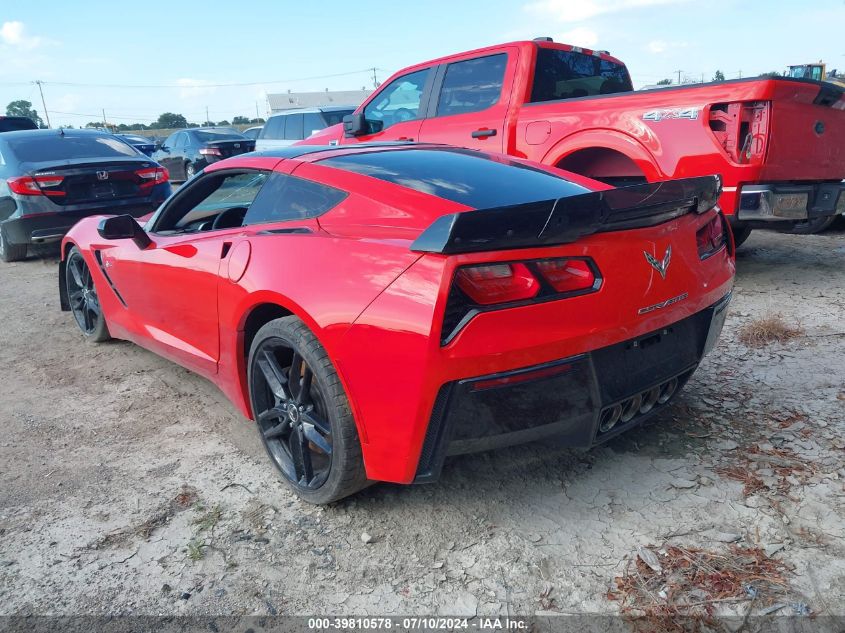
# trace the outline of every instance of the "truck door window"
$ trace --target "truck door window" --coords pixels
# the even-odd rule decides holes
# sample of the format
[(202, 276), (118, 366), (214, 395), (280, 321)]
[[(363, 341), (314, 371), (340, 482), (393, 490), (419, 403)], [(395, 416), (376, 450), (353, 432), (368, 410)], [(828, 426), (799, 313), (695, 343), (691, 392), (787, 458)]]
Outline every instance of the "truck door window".
[(289, 140), (299, 140), (303, 139), (303, 114), (292, 114), (286, 116), (284, 139)]
[(285, 116), (271, 116), (261, 131), (259, 138), (265, 139), (282, 139), (284, 134), (284, 122)]
[(558, 49), (540, 47), (538, 51), (531, 101), (535, 102), (609, 94), (632, 91), (633, 87), (626, 66), (596, 56)]
[(507, 55), (504, 53), (457, 62), (449, 64), (444, 78), (436, 112), (436, 116), (444, 116), (482, 111), (496, 104), (500, 98), (507, 61)]
[(364, 115), (370, 127), (370, 133), (382, 131), (394, 124), (419, 118), (420, 103), (427, 77), (431, 69), (423, 69), (398, 78), (393, 81), (374, 98), (364, 109)]

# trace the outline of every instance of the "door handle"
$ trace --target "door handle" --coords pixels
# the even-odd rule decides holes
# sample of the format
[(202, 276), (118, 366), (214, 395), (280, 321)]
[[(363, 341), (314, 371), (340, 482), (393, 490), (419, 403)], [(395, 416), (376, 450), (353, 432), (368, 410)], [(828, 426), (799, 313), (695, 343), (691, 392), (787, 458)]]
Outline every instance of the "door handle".
[(471, 133), (472, 138), (476, 138), (481, 139), (489, 137), (496, 136), (497, 134), (497, 129), (478, 129)]

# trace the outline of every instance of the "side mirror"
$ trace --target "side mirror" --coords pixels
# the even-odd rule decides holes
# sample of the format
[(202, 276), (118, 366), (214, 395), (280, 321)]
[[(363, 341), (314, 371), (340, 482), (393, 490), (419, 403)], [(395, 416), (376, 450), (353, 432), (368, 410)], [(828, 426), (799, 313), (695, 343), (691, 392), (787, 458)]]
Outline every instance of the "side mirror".
[(368, 130), (367, 122), (362, 111), (354, 113), (343, 117), (343, 126), (345, 137), (354, 137), (366, 134)]
[(142, 250), (148, 247), (152, 242), (148, 235), (138, 223), (135, 218), (130, 215), (121, 215), (105, 218), (99, 222), (97, 231), (101, 238), (107, 240), (132, 239), (135, 244)]

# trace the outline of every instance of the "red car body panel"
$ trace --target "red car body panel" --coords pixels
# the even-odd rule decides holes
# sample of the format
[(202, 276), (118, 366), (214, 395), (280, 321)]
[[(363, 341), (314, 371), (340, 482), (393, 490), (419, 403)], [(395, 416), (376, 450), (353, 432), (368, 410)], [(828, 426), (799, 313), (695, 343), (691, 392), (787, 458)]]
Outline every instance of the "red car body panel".
[[(411, 140), (501, 152), (597, 178), (645, 177), (649, 182), (719, 173), (724, 183), (720, 206), (727, 216), (737, 215), (742, 187), (759, 183), (781, 185), (830, 183), (845, 180), (845, 103), (841, 89), (819, 82), (778, 78), (748, 79), (545, 101), (530, 102), (538, 51), (544, 49), (573, 51), (621, 65), (621, 61), (605, 53), (547, 42), (516, 42), (457, 54), (414, 65), (395, 73), (355, 111), (359, 113), (377, 101), (393, 80), (419, 70), (445, 68), (452, 63), (503, 53), (508, 56), (499, 101), (485, 110), (461, 114), (436, 116), (433, 110), (413, 120), (394, 124), (379, 132), (355, 137), (344, 135), (343, 125), (332, 126), (297, 144), (352, 144), (361, 142)], [(748, 129), (740, 128), (742, 138), (721, 139), (711, 128), (723, 126), (719, 104), (769, 104)], [(472, 137), (473, 132), (495, 130), (495, 136)], [(749, 157), (738, 156), (748, 140)], [(438, 96), (433, 91), (430, 99), (436, 104)], [(834, 213), (833, 204), (825, 213)]]
[[(129, 340), (189, 368), (216, 383), (245, 417), (252, 417), (247, 384), (245, 332), (250, 315), (263, 306), (275, 305), (302, 319), (327, 351), (346, 391), (359, 432), (367, 475), (370, 479), (406, 483), (414, 480), (435, 397), (444, 383), (536, 365), (581, 354), (649, 333), (701, 312), (730, 293), (735, 267), (728, 246), (702, 261), (696, 243), (696, 230), (715, 217), (715, 212), (688, 214), (653, 227), (596, 234), (565, 245), (453, 255), (413, 252), (410, 245), (437, 217), (470, 209), (453, 201), (313, 161), (333, 155), (330, 150), (283, 160), (268, 156), (237, 157), (216, 163), (206, 171), (247, 168), (289, 173), (350, 192), (345, 200), (318, 218), (170, 236), (149, 233), (153, 245), (141, 250), (130, 240), (105, 240), (97, 233), (99, 218), (82, 219), (63, 240), (63, 259), (72, 245), (79, 247), (94, 277), (103, 313), (113, 337)], [(441, 324), (456, 266), (560, 256), (591, 256), (602, 273), (602, 287), (592, 294), (480, 313), (446, 344), (441, 344)], [(643, 251), (662, 255), (672, 243), (673, 273), (663, 280), (644, 260)], [(684, 300), (646, 314), (638, 314), (638, 309), (686, 294)], [(574, 175), (571, 179), (600, 191), (608, 187)], [(278, 227), (310, 229), (304, 233), (267, 233)]]

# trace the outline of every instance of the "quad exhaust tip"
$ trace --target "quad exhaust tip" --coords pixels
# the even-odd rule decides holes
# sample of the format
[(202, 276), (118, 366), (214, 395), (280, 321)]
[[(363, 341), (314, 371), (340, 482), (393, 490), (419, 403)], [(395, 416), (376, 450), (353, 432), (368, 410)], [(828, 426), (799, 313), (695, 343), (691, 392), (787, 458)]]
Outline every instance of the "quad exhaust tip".
[(661, 384), (629, 398), (602, 411), (600, 419), (599, 432), (606, 433), (613, 429), (620, 422), (624, 424), (629, 422), (639, 415), (647, 414), (656, 406), (666, 404), (678, 390), (679, 382), (677, 378), (673, 378)]

